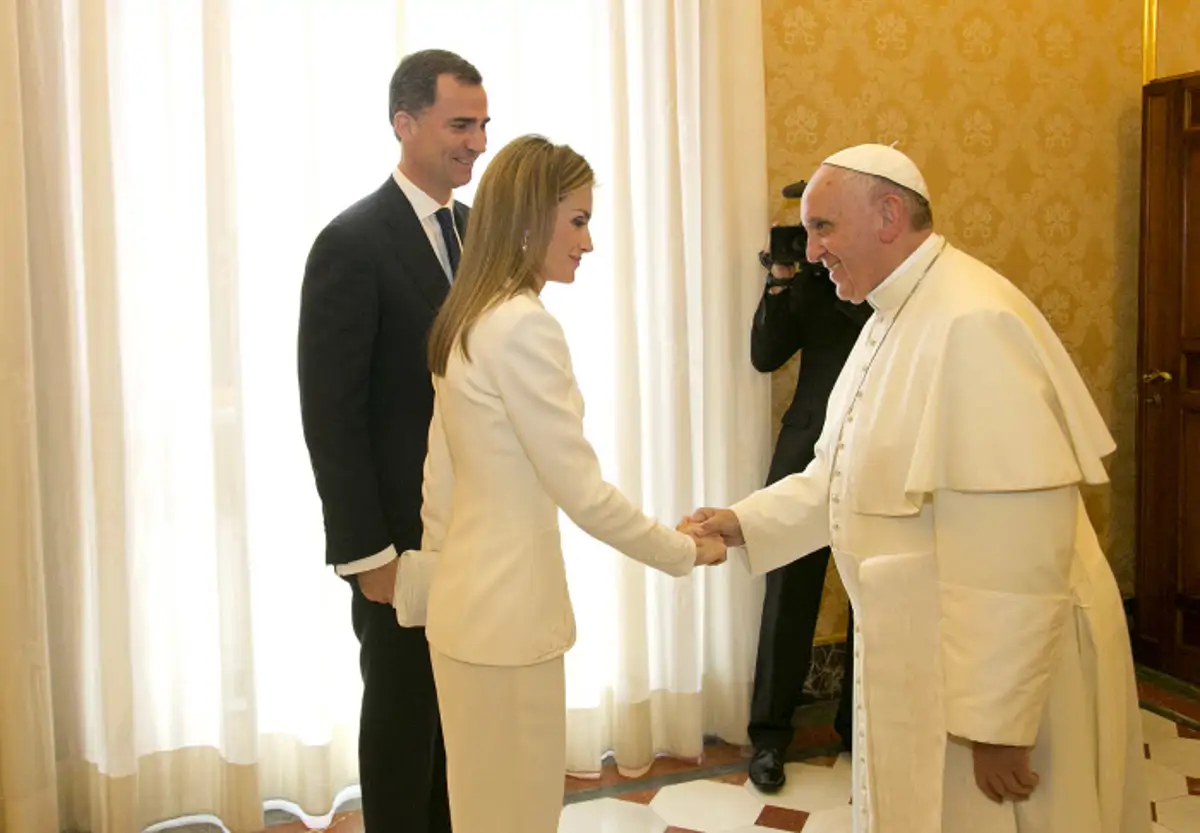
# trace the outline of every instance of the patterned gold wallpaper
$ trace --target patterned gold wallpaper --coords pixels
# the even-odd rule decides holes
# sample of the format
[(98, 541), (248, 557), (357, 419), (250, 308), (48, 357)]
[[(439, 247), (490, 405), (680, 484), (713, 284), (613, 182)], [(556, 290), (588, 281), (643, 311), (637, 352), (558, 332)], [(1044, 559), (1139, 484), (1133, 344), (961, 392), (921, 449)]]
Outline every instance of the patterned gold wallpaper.
[[(853, 143), (895, 141), (921, 167), (930, 186), (937, 228), (954, 243), (1006, 274), (1040, 306), (1077, 362), (1120, 447), (1111, 462), (1112, 486), (1087, 494), (1089, 509), (1125, 592), (1133, 589), (1134, 442), (1142, 4), (1139, 0), (775, 0), (763, 0), (769, 180), (778, 221), (793, 221), (799, 208), (777, 196), (782, 185), (808, 176), (824, 156)], [(834, 575), (830, 575), (817, 640), (835, 638), (844, 632), (845, 597)], [(776, 416), (791, 394), (795, 362), (774, 379)]]
[(1167, 77), (1200, 71), (1200, 3), (1195, 0), (1157, 0), (1158, 23), (1157, 32), (1157, 77)]

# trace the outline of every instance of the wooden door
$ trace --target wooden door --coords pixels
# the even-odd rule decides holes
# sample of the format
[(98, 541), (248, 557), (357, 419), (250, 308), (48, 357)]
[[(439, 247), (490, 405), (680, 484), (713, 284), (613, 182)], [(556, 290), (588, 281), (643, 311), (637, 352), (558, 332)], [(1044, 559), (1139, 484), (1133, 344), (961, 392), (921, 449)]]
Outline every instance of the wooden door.
[(1144, 88), (1139, 345), (1138, 473), (1138, 659), (1144, 663), (1200, 684), (1200, 73), (1151, 83)]

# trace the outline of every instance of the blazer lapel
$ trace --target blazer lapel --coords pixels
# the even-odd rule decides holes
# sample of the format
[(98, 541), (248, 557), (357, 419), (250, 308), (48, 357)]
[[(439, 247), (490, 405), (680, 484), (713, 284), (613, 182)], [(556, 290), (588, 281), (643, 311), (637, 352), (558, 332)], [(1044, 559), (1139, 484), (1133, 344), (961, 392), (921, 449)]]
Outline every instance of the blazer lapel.
[(386, 208), (386, 221), (392, 232), (393, 251), (402, 262), (405, 270), (426, 300), (432, 310), (436, 312), (441, 306), (449, 290), (449, 281), (411, 204), (391, 177), (382, 187)]
[(454, 207), (455, 222), (460, 238), (465, 242), (466, 234), (468, 226), (469, 212), (468, 206), (455, 200)]

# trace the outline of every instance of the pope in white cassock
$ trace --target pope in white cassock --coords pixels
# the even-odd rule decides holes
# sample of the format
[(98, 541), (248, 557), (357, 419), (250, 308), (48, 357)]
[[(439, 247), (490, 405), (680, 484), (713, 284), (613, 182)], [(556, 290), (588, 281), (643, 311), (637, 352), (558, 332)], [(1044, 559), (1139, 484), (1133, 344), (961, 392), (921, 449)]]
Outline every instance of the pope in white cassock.
[(927, 186), (912, 160), (888, 146), (863, 145), (834, 154), (813, 175), (802, 199), (802, 218), (809, 235), (807, 259), (825, 263), (840, 297), (875, 308), (832, 393), (815, 460), (808, 468), (724, 510), (702, 509), (686, 520), (745, 548), (752, 572), (761, 574), (829, 545), (856, 614), (854, 807), (855, 833), (1147, 833), (1151, 818), (1142, 775), (1142, 739), (1132, 660), (1119, 591), (1082, 504), (1079, 485), (1107, 482), (1102, 461), (1116, 447), (1075, 367), (1041, 313), (1011, 282), (934, 233)]

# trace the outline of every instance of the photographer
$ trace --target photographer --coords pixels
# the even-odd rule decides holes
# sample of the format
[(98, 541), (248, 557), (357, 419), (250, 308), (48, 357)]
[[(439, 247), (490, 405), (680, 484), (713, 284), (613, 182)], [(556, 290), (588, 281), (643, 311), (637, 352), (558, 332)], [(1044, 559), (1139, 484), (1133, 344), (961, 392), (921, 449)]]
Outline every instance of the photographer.
[[(751, 358), (755, 369), (766, 374), (778, 370), (798, 351), (803, 351), (794, 398), (784, 415), (767, 479), (768, 485), (805, 468), (814, 457), (814, 445), (822, 429), (828, 397), (860, 331), (872, 312), (871, 307), (839, 300), (825, 267), (805, 262), (806, 235), (802, 226), (777, 226), (772, 229), (770, 249), (759, 258), (770, 271), (751, 329)], [(752, 783), (765, 793), (778, 791), (785, 783), (784, 760), (793, 736), (792, 719), (809, 672), (815, 628), (830, 554), (828, 547), (767, 574), (749, 728), (754, 754), (749, 770)], [(851, 748), (853, 620), (848, 625), (843, 689), (835, 725), (846, 749)], [(783, 189), (784, 198), (799, 199), (806, 183), (798, 182)]]

